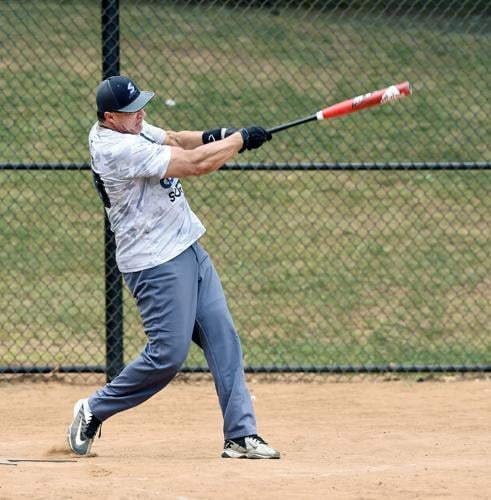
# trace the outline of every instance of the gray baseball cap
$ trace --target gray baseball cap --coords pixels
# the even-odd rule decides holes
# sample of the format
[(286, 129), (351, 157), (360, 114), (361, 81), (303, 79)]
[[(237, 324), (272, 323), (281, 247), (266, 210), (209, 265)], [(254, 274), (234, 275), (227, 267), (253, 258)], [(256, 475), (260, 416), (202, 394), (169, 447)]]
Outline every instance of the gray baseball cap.
[(124, 76), (112, 76), (101, 82), (96, 89), (96, 96), (97, 112), (102, 113), (107, 111), (114, 112), (135, 112), (141, 110), (155, 95), (153, 92), (141, 91), (133, 81)]

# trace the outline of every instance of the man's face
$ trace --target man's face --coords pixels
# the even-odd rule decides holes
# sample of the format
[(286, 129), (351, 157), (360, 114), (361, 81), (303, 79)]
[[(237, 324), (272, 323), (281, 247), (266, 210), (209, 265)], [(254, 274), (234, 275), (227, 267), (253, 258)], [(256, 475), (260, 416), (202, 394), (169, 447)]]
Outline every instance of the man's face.
[(143, 125), (143, 121), (146, 115), (144, 109), (139, 110), (139, 111), (127, 113), (121, 112), (105, 112), (105, 123), (109, 125), (112, 129), (122, 133), (137, 134), (141, 132)]

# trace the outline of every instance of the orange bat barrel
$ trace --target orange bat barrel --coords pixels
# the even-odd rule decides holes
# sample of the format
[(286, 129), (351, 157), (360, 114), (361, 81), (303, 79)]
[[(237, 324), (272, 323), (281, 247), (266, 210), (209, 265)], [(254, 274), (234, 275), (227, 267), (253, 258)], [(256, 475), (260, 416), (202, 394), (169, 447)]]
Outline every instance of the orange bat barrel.
[(329, 119), (362, 110), (366, 108), (383, 104), (412, 94), (412, 86), (408, 81), (391, 86), (337, 103), (312, 114), (268, 129), (268, 132), (274, 133), (312, 121)]
[(412, 94), (412, 88), (411, 83), (407, 81), (395, 85), (362, 95), (334, 104), (317, 112), (316, 116), (318, 120), (329, 119), (337, 117), (364, 109), (370, 107), (380, 105)]

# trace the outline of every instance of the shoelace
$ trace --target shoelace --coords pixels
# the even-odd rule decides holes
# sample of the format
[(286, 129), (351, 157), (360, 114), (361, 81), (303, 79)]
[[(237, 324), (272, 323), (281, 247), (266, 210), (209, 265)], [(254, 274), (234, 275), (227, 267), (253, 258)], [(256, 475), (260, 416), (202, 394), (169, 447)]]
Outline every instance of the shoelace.
[[(253, 441), (256, 446), (259, 444), (263, 444), (267, 445), (267, 444), (260, 436), (256, 435), (250, 435), (252, 436), (247, 436), (249, 439)], [(245, 439), (244, 440), (245, 442)]]
[(94, 437), (97, 432), (98, 429), (99, 431), (99, 436), (98, 436), (100, 439), (102, 428), (102, 422), (93, 415), (90, 416), (92, 417), (88, 421), (85, 428), (83, 434), (84, 432), (85, 437), (90, 439)]
[(255, 446), (262, 444), (267, 445), (267, 443), (261, 437), (256, 434), (254, 435), (250, 435), (226, 441), (225, 447), (230, 447), (234, 444), (233, 443), (237, 444), (243, 448), (247, 447), (245, 440), (248, 439), (252, 441)]

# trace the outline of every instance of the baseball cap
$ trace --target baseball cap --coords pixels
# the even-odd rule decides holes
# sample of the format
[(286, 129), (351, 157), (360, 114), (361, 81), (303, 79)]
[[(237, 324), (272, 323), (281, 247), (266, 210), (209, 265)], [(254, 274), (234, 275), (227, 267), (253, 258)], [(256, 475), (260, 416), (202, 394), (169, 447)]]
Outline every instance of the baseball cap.
[(102, 113), (107, 111), (114, 112), (133, 112), (138, 111), (144, 107), (155, 95), (153, 92), (141, 91), (133, 81), (124, 76), (113, 76), (106, 79), (99, 84), (96, 90), (96, 96), (97, 112)]

